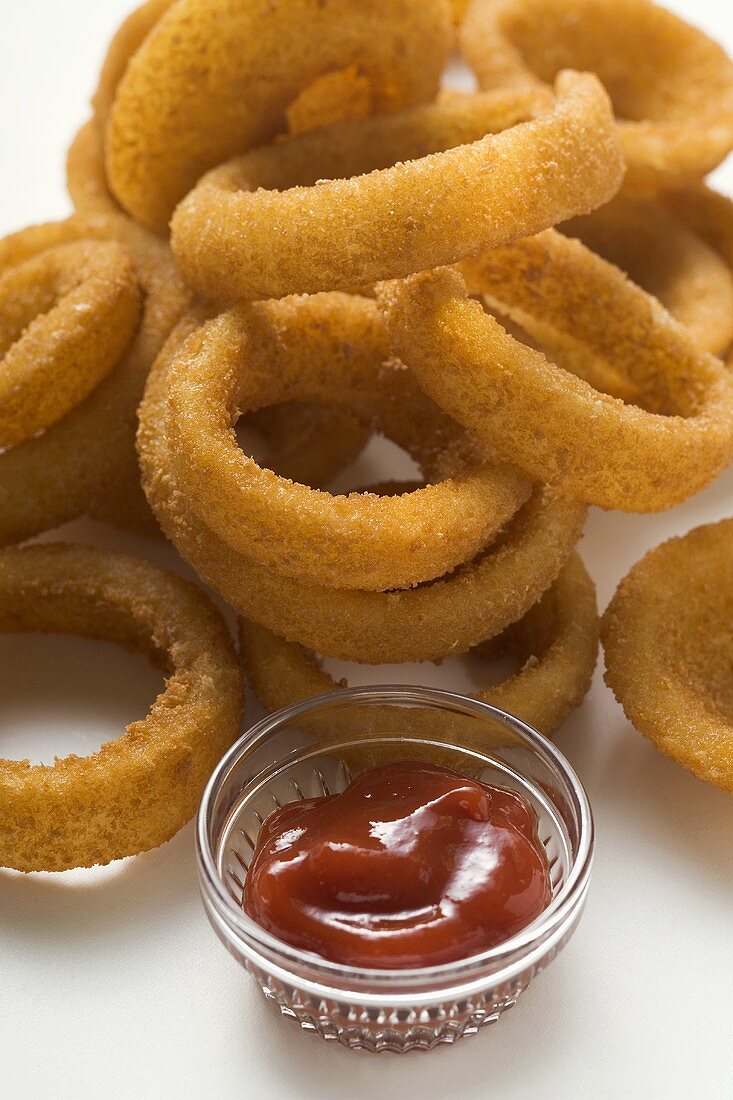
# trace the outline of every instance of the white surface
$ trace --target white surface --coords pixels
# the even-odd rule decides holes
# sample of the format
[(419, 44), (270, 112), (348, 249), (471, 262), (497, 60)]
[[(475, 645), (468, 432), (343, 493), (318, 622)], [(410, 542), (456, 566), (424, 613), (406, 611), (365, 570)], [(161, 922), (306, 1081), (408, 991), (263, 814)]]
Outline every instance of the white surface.
[[(497, 1027), (452, 1049), (401, 1058), (355, 1055), (317, 1041), (276, 1017), (209, 931), (197, 898), (190, 826), (162, 850), (102, 871), (61, 876), (20, 876), (0, 871), (0, 1096), (167, 1098), (261, 1096), (277, 1098), (467, 1097), (711, 1097), (733, 1096), (732, 800), (664, 759), (630, 727), (602, 682), (599, 671), (593, 692), (557, 739), (587, 784), (597, 819), (597, 861), (586, 916), (572, 945)], [(104, 46), (132, 0), (28, 0), (22, 5), (5, 0), (0, 43), (0, 144), (3, 160), (0, 232), (66, 214), (62, 158), (75, 127), (82, 122)], [(3, 638), (0, 650), (0, 753), (36, 757), (98, 744), (144, 710), (159, 681), (140, 664), (106, 646)], [(732, 511), (733, 470), (699, 498), (659, 518), (593, 514), (582, 549), (605, 605), (618, 580), (649, 546)], [(719, 0), (682, 0), (672, 6), (722, 38), (733, 51), (733, 13)], [(161, 560), (159, 548), (99, 531), (95, 536)], [(733, 191), (733, 170), (723, 170), (718, 181)]]

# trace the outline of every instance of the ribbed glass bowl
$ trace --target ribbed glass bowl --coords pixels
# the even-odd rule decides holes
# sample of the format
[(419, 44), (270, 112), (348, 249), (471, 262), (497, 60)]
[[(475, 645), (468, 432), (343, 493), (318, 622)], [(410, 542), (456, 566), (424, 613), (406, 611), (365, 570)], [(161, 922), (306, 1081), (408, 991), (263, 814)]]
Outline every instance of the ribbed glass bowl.
[[(473, 699), (442, 691), (401, 685), (349, 689), (289, 707), (260, 721), (228, 752), (212, 776), (200, 805), (197, 828), (197, 852), (201, 891), (208, 918), (227, 949), (252, 974), (267, 999), (306, 1030), (349, 1047), (377, 1051), (427, 1050), (469, 1035), (498, 1020), (568, 941), (581, 916), (588, 888), (593, 852), (593, 825), (589, 804), (581, 783), (567, 761), (547, 739), (512, 716)], [(386, 970), (350, 968), (292, 948), (264, 930), (244, 913), (241, 902), (245, 880), (260, 826), (270, 812), (289, 801), (341, 792), (355, 775), (380, 763), (408, 759), (438, 762), (472, 778), (518, 790), (535, 808), (552, 875), (552, 900), (540, 917), (504, 944), (459, 962), (416, 969)]]

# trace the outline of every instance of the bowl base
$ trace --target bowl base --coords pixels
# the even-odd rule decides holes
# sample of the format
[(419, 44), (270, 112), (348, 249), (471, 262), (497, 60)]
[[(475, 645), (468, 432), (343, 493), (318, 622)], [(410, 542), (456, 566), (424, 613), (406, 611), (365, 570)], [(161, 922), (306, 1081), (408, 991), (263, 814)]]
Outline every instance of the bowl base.
[(370, 1009), (328, 1001), (317, 1002), (306, 993), (292, 986), (286, 986), (250, 965), (249, 969), (266, 999), (277, 1007), (282, 1016), (297, 1023), (303, 1030), (330, 1042), (337, 1042), (349, 1049), (378, 1053), (405, 1053), (413, 1051), (427, 1051), (474, 1035), (487, 1026), (497, 1022), (504, 1013), (514, 1005), (540, 967), (520, 976), (490, 997), (478, 996), (469, 1001), (450, 1002), (417, 1012), (404, 1010)]

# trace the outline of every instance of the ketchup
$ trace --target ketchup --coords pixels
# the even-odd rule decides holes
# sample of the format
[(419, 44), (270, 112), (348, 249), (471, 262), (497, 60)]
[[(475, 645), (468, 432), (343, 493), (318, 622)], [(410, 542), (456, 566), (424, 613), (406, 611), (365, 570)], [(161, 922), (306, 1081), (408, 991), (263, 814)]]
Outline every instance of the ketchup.
[(243, 904), (246, 912), (265, 929), (288, 944), (347, 966), (390, 968), (426, 966), (460, 960), (504, 942), (536, 918), (551, 900), (549, 870), (534, 811), (518, 793), (475, 781), (446, 768), (428, 763), (405, 761), (379, 766), (359, 776), (342, 794), (291, 803), (271, 814), (262, 826), (247, 878)]

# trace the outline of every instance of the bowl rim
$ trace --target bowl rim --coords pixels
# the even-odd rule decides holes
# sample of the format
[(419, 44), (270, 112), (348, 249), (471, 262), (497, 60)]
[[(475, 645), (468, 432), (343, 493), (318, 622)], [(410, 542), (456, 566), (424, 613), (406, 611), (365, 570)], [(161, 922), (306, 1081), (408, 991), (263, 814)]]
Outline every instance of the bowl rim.
[[(303, 700), (273, 712), (256, 722), (231, 746), (212, 773), (201, 798), (196, 821), (196, 850), (201, 890), (231, 934), (235, 935), (245, 953), (256, 951), (260, 961), (288, 973), (290, 964), (297, 973), (307, 968), (311, 981), (328, 980), (340, 988), (351, 988), (353, 984), (376, 987), (449, 982), (507, 965), (524, 965), (528, 957), (570, 919), (585, 896), (594, 856), (594, 823), (590, 801), (581, 780), (563, 753), (545, 736), (511, 713), (461, 693), (409, 684), (378, 684), (350, 687)], [(561, 776), (572, 792), (578, 824), (578, 850), (572, 861), (568, 878), (550, 904), (537, 918), (511, 938), (487, 950), (452, 962), (422, 967), (385, 969), (347, 966), (285, 943), (254, 921), (232, 897), (225, 885), (209, 840), (209, 812), (222, 783), (244, 753), (263, 741), (277, 728), (306, 712), (345, 704), (396, 700), (409, 703), (426, 703), (489, 717), (522, 736)], [(465, 753), (475, 751), (450, 741), (440, 742), (424, 737), (422, 743), (457, 749)]]

